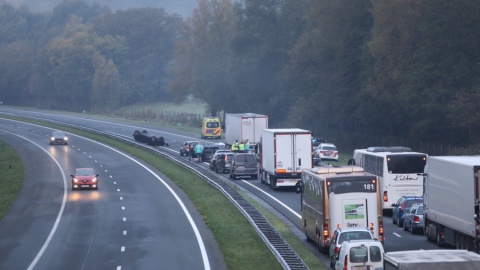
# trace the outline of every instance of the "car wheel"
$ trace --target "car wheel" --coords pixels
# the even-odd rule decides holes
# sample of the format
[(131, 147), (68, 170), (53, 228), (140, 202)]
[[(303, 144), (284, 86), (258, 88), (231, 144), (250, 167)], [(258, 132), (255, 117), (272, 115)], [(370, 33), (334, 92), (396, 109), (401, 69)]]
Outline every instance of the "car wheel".
[(398, 225), (398, 227), (402, 227), (404, 222), (404, 220), (402, 220), (399, 218), (397, 223)]
[(395, 215), (393, 215), (392, 220), (392, 224), (397, 224), (395, 217)]
[(403, 230), (406, 231), (408, 230), (406, 223), (407, 224), (405, 221), (403, 225)]

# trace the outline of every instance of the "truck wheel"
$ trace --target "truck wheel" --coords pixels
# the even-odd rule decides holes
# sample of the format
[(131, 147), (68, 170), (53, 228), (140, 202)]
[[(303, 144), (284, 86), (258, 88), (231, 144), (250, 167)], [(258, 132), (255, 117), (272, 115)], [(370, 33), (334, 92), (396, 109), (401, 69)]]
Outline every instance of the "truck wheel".
[(436, 243), (439, 248), (440, 246), (441, 248), (442, 244), (440, 233), (440, 229), (437, 225), (436, 230)]
[(270, 181), (270, 187), (274, 190), (278, 188), (277, 186), (277, 182), (275, 176), (269, 175)]

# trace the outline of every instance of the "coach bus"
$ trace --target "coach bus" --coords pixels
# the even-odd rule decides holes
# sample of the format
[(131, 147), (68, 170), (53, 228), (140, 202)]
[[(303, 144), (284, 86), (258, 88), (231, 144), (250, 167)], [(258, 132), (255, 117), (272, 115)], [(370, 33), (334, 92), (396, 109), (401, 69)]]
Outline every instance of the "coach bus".
[(333, 166), (326, 167), (322, 166), (303, 170), (302, 175), (302, 179), (297, 185), (297, 193), (301, 193), (302, 219), (302, 224), (303, 230), (308, 240), (313, 242), (317, 245), (318, 249), (324, 253), (328, 252), (330, 241), (336, 229), (343, 228), (365, 228), (370, 231), (373, 237), (380, 240), (383, 244), (384, 234), (381, 203), (381, 198), (378, 181), (378, 177), (369, 173), (365, 172), (363, 168), (356, 166)]
[(423, 174), (427, 159), (427, 154), (423, 153), (413, 152), (410, 148), (404, 147), (370, 147), (366, 149), (358, 149), (354, 151), (353, 158), (349, 163), (354, 164), (363, 168), (368, 172), (378, 176), (380, 180), (380, 184), (382, 193), (382, 208), (386, 211), (391, 211), (394, 207), (393, 205), (403, 196), (423, 196), (424, 189), (423, 182)]

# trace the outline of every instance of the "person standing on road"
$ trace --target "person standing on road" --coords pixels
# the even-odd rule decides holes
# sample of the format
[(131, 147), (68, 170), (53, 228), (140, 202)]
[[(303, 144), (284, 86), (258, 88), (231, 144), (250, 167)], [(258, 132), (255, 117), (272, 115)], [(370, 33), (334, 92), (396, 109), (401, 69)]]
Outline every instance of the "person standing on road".
[(189, 154), (188, 152), (189, 156), (189, 160), (190, 162), (194, 154), (194, 146), (190, 145), (189, 146)]
[(245, 145), (243, 141), (242, 140), (239, 144), (239, 149), (238, 147), (239, 152), (245, 152)]
[(231, 151), (234, 152), (238, 152), (239, 150), (239, 144), (237, 139), (235, 142), (231, 147)]
[(247, 138), (245, 145), (245, 152), (247, 152), (247, 154), (250, 150), (250, 143), (248, 139)]
[(201, 162), (202, 161), (202, 157), (203, 149), (204, 149), (203, 145), (199, 143), (195, 147), (195, 152), (197, 159), (198, 162)]

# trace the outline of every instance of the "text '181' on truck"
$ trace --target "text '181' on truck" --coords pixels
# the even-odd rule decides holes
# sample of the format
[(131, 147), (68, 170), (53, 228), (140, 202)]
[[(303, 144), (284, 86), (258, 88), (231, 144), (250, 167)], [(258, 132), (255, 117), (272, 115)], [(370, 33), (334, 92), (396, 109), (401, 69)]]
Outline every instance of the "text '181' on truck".
[(260, 176), (261, 182), (271, 186), (272, 190), (281, 187), (294, 187), (301, 178), (301, 174), (304, 169), (311, 169), (313, 165), (311, 132), (307, 130), (293, 128), (291, 129), (264, 129), (262, 132), (259, 150), (260, 172)]
[(479, 210), (480, 192), (480, 156), (429, 156), (425, 171), (424, 217), (425, 231), (428, 240), (434, 241), (438, 246), (449, 245), (453, 246), (459, 249), (465, 249), (479, 253), (480, 231), (480, 214)]
[(322, 253), (326, 253), (330, 246), (330, 242), (337, 228), (367, 228), (371, 233), (374, 238), (380, 240), (383, 244), (384, 238), (384, 232), (381, 203), (379, 181), (378, 176), (365, 172), (362, 167), (354, 166), (340, 166), (330, 167), (317, 167), (302, 171), (302, 181), (297, 184), (297, 193), (301, 193), (301, 197), (302, 227), (308, 241), (313, 242)]

